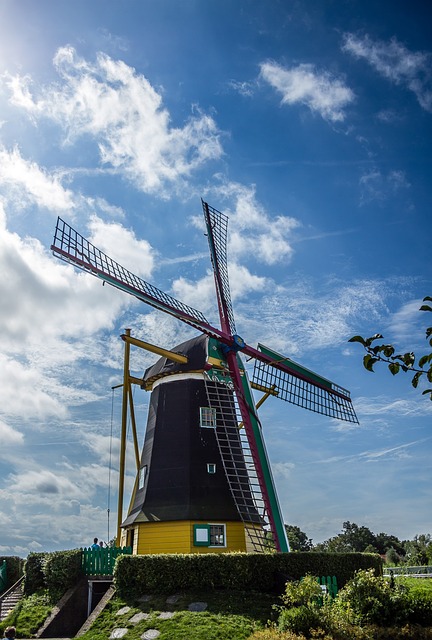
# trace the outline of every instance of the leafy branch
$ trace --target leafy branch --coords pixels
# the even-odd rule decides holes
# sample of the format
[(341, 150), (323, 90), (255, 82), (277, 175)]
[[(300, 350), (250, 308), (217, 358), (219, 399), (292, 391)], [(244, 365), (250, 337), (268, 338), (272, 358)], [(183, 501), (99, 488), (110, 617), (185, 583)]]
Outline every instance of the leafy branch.
[[(369, 372), (374, 372), (374, 365), (379, 362), (387, 364), (389, 370), (394, 376), (401, 371), (414, 373), (411, 383), (414, 388), (418, 387), (420, 378), (424, 375), (427, 379), (429, 383), (432, 383), (432, 352), (417, 358), (414, 352), (410, 351), (403, 354), (396, 354), (394, 346), (390, 344), (373, 344), (378, 340), (384, 339), (382, 335), (378, 333), (368, 338), (364, 338), (358, 335), (351, 338), (348, 342), (357, 342), (361, 344), (367, 352), (363, 359), (363, 365)], [(432, 348), (432, 327), (426, 328), (426, 339)], [(432, 312), (432, 307), (428, 304), (423, 304), (419, 310)], [(432, 401), (432, 387), (422, 391), (422, 395), (429, 395)], [(422, 302), (432, 302), (432, 297), (426, 296)]]

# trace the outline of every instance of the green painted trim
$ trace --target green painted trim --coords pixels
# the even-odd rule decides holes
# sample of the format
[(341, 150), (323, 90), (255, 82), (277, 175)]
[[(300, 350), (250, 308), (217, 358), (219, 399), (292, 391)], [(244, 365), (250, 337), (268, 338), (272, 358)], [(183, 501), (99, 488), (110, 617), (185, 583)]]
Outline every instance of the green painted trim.
[(258, 344), (258, 349), (265, 355), (275, 361), (285, 365), (294, 371), (306, 377), (310, 380), (317, 383), (322, 386), (331, 389), (333, 388), (333, 383), (327, 379), (317, 374), (288, 358), (268, 348), (261, 344)]
[[(193, 545), (196, 546), (202, 546), (209, 547), (210, 545), (210, 525), (197, 524), (193, 524)], [(197, 532), (199, 531), (203, 531), (205, 530), (207, 534), (207, 541), (198, 541), (197, 538)]]

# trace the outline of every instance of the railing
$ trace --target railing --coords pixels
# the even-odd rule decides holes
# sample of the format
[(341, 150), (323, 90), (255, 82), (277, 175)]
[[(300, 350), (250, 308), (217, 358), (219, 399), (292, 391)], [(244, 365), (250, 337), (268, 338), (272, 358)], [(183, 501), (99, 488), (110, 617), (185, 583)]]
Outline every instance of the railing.
[(383, 567), (383, 575), (387, 577), (394, 576), (428, 577), (432, 578), (432, 565), (425, 566), (407, 566)]
[(85, 575), (112, 575), (116, 559), (119, 555), (126, 554), (132, 554), (132, 547), (103, 547), (96, 549), (90, 547), (82, 549), (82, 568)]
[(3, 562), (0, 566), (0, 592), (2, 592), (5, 588), (6, 590), (7, 582), (7, 565), (6, 560), (3, 560)]

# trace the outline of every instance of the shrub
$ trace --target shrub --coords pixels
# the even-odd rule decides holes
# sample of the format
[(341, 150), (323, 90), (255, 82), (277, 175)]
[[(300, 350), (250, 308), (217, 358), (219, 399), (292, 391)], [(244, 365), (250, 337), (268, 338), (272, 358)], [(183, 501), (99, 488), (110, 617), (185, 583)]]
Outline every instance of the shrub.
[(278, 623), (278, 627), (279, 631), (290, 631), (299, 634), (303, 634), (308, 637), (312, 629), (318, 629), (321, 625), (321, 621), (319, 609), (306, 605), (302, 605), (292, 608), (282, 610), (279, 616)]
[(423, 588), (423, 586), (420, 582), (418, 585), (410, 586), (408, 590), (409, 611), (408, 616), (408, 621), (417, 624), (424, 626), (432, 626), (432, 590)]
[(322, 596), (321, 588), (315, 577), (309, 575), (299, 581), (288, 582), (285, 588), (285, 592), (281, 598), (284, 604), (288, 607), (304, 606), (303, 605), (312, 607), (317, 605)]
[(406, 622), (409, 614), (409, 599), (407, 589), (402, 585), (397, 584), (393, 587), (382, 577), (375, 576), (372, 570), (359, 570), (340, 592), (331, 609), (331, 615), (335, 621), (339, 618), (354, 624), (375, 624), (381, 626), (391, 626)]
[(42, 589), (48, 589), (52, 601), (58, 600), (68, 589), (77, 583), (82, 574), (81, 563), (81, 550), (74, 550), (70, 551), (65, 551), (49, 553), (30, 553), (25, 564), (25, 570), (24, 593), (30, 595), (37, 592)]

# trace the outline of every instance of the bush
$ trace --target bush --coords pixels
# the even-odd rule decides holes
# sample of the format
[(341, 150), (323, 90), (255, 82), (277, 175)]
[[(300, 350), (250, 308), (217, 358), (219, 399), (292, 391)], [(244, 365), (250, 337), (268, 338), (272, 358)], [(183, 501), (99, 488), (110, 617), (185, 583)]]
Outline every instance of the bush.
[(14, 556), (0, 556), (0, 565), (2, 565), (3, 561), (6, 560), (7, 572), (7, 584), (5, 590), (11, 587), (23, 574), (24, 559)]
[(320, 601), (322, 597), (322, 593), (321, 588), (315, 577), (311, 576), (307, 576), (300, 581), (288, 582), (285, 588), (285, 592), (281, 598), (284, 604), (289, 608), (299, 606), (304, 606), (315, 607)]
[(418, 586), (410, 586), (408, 590), (409, 611), (408, 616), (408, 621), (412, 623), (424, 626), (432, 626), (432, 589), (425, 590), (420, 583)]
[(320, 576), (336, 576), (339, 587), (343, 586), (354, 574), (357, 569), (370, 568), (379, 576), (382, 572), (382, 561), (379, 556), (372, 554), (351, 553), (347, 554), (298, 552), (278, 554), (230, 553), (216, 554), (159, 554), (137, 556), (127, 555), (120, 556), (116, 562), (114, 573), (115, 586), (120, 596), (134, 594), (138, 596), (147, 591), (170, 593), (184, 589), (221, 588), (256, 591), (281, 594), (288, 579), (298, 580), (308, 574)]
[(43, 569), (43, 562), (46, 555), (45, 553), (33, 553), (28, 554), (24, 569), (25, 574), (24, 585), (24, 595), (30, 595), (45, 587), (45, 581)]
[(340, 619), (357, 625), (374, 624), (381, 626), (395, 626), (408, 620), (410, 605), (408, 592), (404, 585), (397, 584), (392, 587), (389, 582), (382, 577), (375, 576), (372, 570), (359, 570), (340, 592), (331, 609), (331, 615), (335, 620)]
[(302, 605), (281, 611), (278, 621), (278, 631), (290, 631), (299, 634), (303, 634), (308, 638), (312, 629), (317, 629), (321, 627), (321, 620), (319, 610), (306, 605)]
[(53, 602), (58, 600), (70, 588), (76, 585), (79, 579), (82, 575), (81, 562), (81, 550), (74, 550), (70, 551), (65, 551), (49, 553), (33, 553), (29, 554), (25, 566), (24, 594), (30, 595), (44, 589), (48, 589), (49, 594)]

